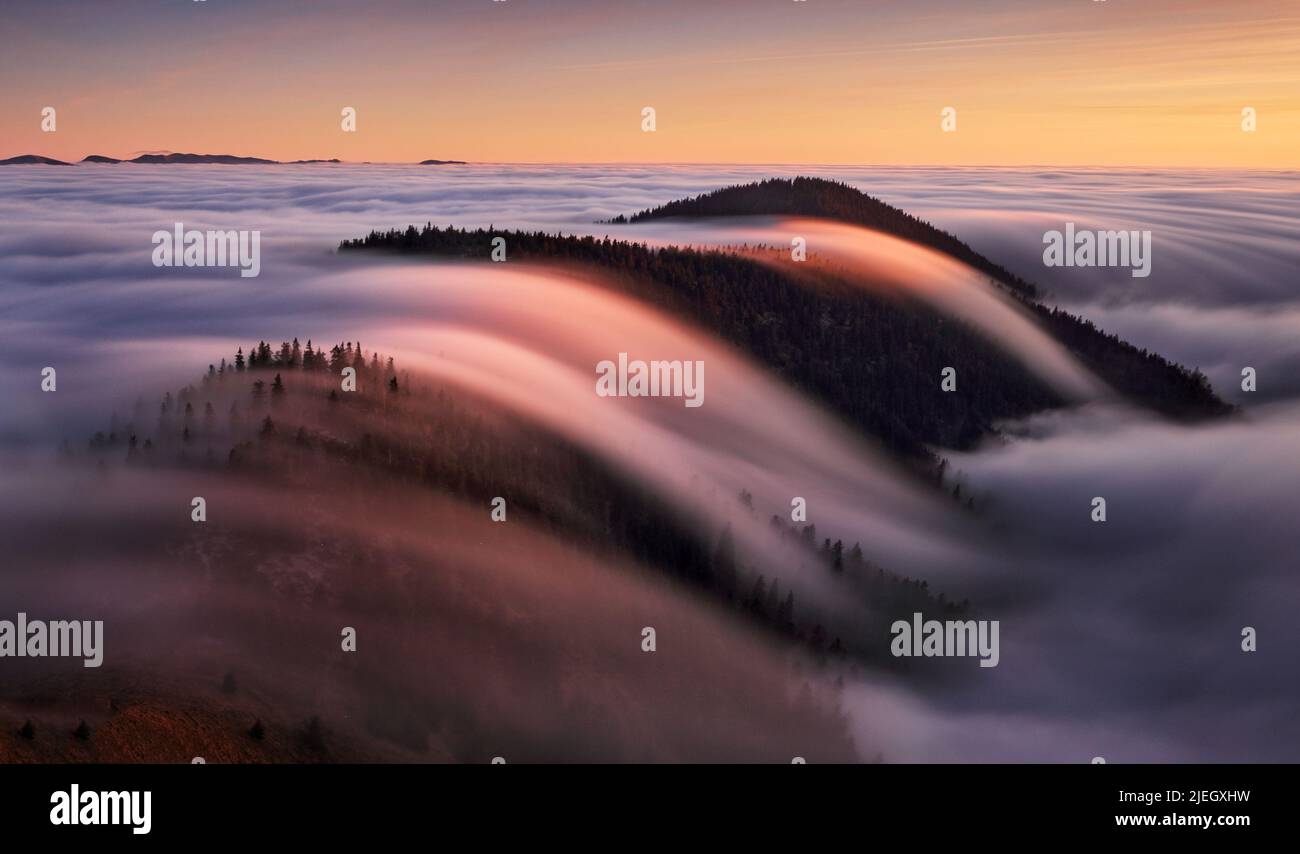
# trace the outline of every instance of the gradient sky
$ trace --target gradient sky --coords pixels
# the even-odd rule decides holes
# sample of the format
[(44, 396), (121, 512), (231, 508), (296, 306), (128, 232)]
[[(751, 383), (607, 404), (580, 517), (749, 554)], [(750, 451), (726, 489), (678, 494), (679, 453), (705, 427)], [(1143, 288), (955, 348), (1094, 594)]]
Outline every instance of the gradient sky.
[[(31, 153), (72, 160), (94, 153), (123, 157), (159, 150), (403, 162), (431, 158), (516, 162), (677, 162), (1300, 167), (1300, 4), (1293, 0), (661, 0), (355, 0), (98, 0), (6, 0), (0, 18), (0, 157)], [(340, 110), (349, 105), (358, 111), (357, 133), (340, 130)], [(940, 131), (940, 111), (947, 105), (958, 110), (957, 132)], [(1250, 106), (1258, 112), (1258, 131), (1241, 131), (1241, 109)], [(640, 131), (642, 107), (657, 109), (658, 131)], [(41, 132), (41, 109), (58, 110), (57, 132)]]

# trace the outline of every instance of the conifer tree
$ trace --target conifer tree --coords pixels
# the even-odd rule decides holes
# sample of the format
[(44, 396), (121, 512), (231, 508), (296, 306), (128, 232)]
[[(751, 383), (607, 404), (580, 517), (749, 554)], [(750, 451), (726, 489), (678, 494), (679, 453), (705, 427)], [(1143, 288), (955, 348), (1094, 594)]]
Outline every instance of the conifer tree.
[(761, 573), (757, 578), (751, 592), (748, 604), (749, 608), (757, 615), (762, 616), (765, 602), (766, 585), (764, 577)]
[(789, 591), (777, 614), (777, 618), (780, 625), (788, 632), (793, 632), (795, 627), (794, 620), (794, 596), (792, 591)]

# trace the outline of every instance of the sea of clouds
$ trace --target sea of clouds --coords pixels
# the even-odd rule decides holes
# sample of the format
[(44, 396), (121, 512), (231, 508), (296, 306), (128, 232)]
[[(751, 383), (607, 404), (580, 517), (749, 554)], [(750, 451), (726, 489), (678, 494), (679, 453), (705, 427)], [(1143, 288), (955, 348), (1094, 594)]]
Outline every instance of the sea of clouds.
[[(989, 504), (982, 535), (968, 543), (969, 561), (937, 561), (928, 577), (933, 587), (975, 600), (982, 617), (1002, 620), (1001, 664), (930, 690), (884, 681), (852, 682), (845, 696), (864, 743), (885, 744), (886, 760), (1151, 761), (1300, 760), (1300, 689), (1290, 675), (1300, 646), (1295, 498), (1300, 492), (1300, 216), (1295, 212), (1300, 176), (1288, 173), (892, 168), (307, 165), (273, 167), (90, 165), (71, 167), (4, 167), (0, 196), (0, 330), (6, 368), (0, 375), (0, 444), (35, 454), (65, 438), (80, 442), (112, 412), (192, 381), (207, 364), (257, 340), (299, 335), (385, 347), (384, 330), (409, 309), (390, 288), (370, 287), (387, 261), (335, 255), (339, 240), (414, 223), (510, 227), (659, 239), (664, 230), (601, 226), (597, 221), (723, 186), (773, 175), (811, 174), (840, 179), (945, 228), (1105, 329), (1207, 373), (1222, 397), (1243, 407), (1237, 418), (1200, 428), (1170, 424), (1137, 410), (1101, 403), (1007, 427), (1007, 438), (968, 454), (946, 454)], [(246, 280), (234, 269), (159, 269), (151, 266), (151, 234), (179, 221), (188, 228), (262, 231), (262, 275)], [(1069, 222), (1090, 229), (1151, 229), (1154, 272), (1133, 280), (1125, 270), (1043, 267), (1042, 234)], [(59, 394), (41, 395), (38, 372), (48, 364), (59, 368)], [(1102, 525), (1088, 519), (1092, 497), (1107, 496), (1110, 518)], [(1259, 370), (1259, 392), (1240, 392), (1240, 369)], [(1259, 652), (1240, 651), (1243, 626), (1259, 632)]]

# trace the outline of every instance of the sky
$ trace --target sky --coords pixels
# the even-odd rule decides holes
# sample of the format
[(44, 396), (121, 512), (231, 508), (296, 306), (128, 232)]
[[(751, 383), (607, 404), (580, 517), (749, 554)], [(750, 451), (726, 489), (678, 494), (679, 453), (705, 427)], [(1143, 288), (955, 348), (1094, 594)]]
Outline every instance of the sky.
[[(1292, 0), (877, 0), (377, 0), (373, 2), (257, 0), (7, 0), (0, 15), (0, 157), (31, 153), (75, 161), (93, 153), (126, 158), (148, 151), (185, 151), (294, 159), (407, 162), (431, 158), (486, 162), (715, 163), (1170, 166), (1293, 169), (1300, 165), (1300, 7)], [(41, 130), (43, 108), (56, 108), (56, 130)], [(356, 132), (340, 127), (345, 106), (356, 110)], [(655, 108), (655, 131), (642, 131), (643, 108)], [(1242, 131), (1242, 110), (1255, 110), (1256, 131)], [(956, 110), (956, 130), (942, 130), (941, 112)]]

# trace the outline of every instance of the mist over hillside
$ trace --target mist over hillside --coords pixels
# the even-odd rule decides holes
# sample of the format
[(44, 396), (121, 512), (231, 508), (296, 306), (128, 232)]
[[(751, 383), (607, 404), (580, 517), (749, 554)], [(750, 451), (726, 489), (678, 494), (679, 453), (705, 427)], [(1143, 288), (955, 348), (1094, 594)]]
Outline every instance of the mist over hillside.
[[(512, 259), (588, 264), (615, 274), (618, 289), (700, 325), (753, 356), (904, 456), (926, 458), (929, 446), (968, 448), (995, 429), (994, 423), (1065, 405), (1071, 392), (1034, 377), (1031, 367), (1007, 356), (997, 337), (1014, 333), (1012, 329), (981, 330), (920, 299), (859, 285), (874, 278), (835, 258), (831, 264), (783, 262), (779, 248), (755, 258), (729, 249), (653, 247), (640, 243), (535, 232), (441, 228), (428, 224), (342, 242), (341, 250), (376, 249), (459, 258), (489, 258), (495, 239), (504, 239)], [(783, 214), (824, 217), (866, 226), (940, 250), (995, 278), (1040, 327), (1084, 366), (1130, 401), (1171, 416), (1194, 419), (1218, 416), (1231, 411), (1213, 392), (1204, 376), (1098, 330), (1092, 323), (1035, 302), (1033, 288), (941, 231), (843, 184), (815, 179), (775, 179), (719, 191), (636, 214), (631, 222), (674, 217), (736, 217)], [(962, 394), (935, 394), (942, 368), (961, 365)], [(815, 262), (819, 243), (809, 246)]]
[[(1277, 657), (1295, 644), (1287, 613), (1294, 586), (1277, 557), (1296, 548), (1284, 497), (1295, 482), (1293, 410), (1232, 393), (1242, 358), (1260, 366), (1261, 394), (1286, 397), (1286, 310), (1258, 328), (1241, 306), (1213, 337), (1167, 337), (1163, 321), (1212, 323), (1237, 282), (1215, 265), (1188, 292), (1219, 294), (1211, 310), (1186, 304), (1103, 314), (1180, 353), (1210, 353), (1216, 391), (1244, 405), (1229, 419), (1174, 370), (1075, 327), (1088, 346), (1071, 346), (1031, 304), (946, 252), (869, 227), (791, 213), (652, 219), (608, 226), (592, 222), (758, 176), (741, 168), (332, 166), (306, 174), (262, 165), (140, 165), (73, 170), (15, 166), (0, 197), (3, 328), (15, 361), (5, 374), (3, 530), (14, 556), (2, 590), (31, 617), (105, 619), (105, 667), (25, 658), (0, 693), (0, 753), (15, 760), (484, 761), (498, 755), (533, 759), (1002, 761), (1185, 760), (1275, 756), (1294, 699), (1276, 686)], [(995, 180), (1010, 211), (1033, 203), (1034, 175), (844, 169), (842, 177), (936, 223), (976, 207), (972, 187)], [(262, 229), (263, 275), (247, 281), (222, 270), (152, 268), (147, 235), (182, 219), (188, 227)], [(910, 611), (1003, 621), (1001, 663), (892, 657), (887, 620)], [(598, 397), (594, 366), (619, 354), (702, 360), (704, 404)], [(331, 251), (342, 240), (383, 224), (441, 222), (432, 252)], [(1142, 299), (1157, 299), (1194, 256), (1163, 242)], [(1224, 227), (1259, 222), (1276, 185), (1260, 178), (1239, 219), (1209, 205)], [(1014, 251), (1006, 266), (1055, 295), (1066, 286), (1054, 270), (1030, 276)], [(1248, 658), (1234, 640), (1245, 619), (1273, 641)], [(1112, 502), (1104, 527), (1087, 517), (1095, 495)], [(993, 245), (1026, 241), (1018, 214)], [(59, 369), (55, 394), (32, 382), (47, 364)], [(791, 260), (791, 237), (807, 238), (807, 261)], [(491, 263), (492, 237), (506, 239), (506, 263)], [(358, 390), (342, 390), (343, 366), (358, 370)], [(358, 630), (356, 653), (340, 648), (343, 628)], [(644, 628), (658, 629), (657, 652), (641, 650)], [(955, 392), (939, 386), (947, 365), (958, 368)], [(206, 498), (207, 522), (190, 518), (196, 496)], [(1079, 193), (1096, 174), (1054, 184)], [(806, 499), (807, 520), (791, 520), (794, 497)], [(595, 734), (578, 745), (572, 721)], [(500, 496), (509, 521), (492, 519)]]
[[(82, 447), (64, 446), (53, 480), (41, 491), (49, 500), (94, 478), (97, 492), (53, 548), (37, 506), (16, 546), (26, 562), (81, 589), (88, 583), (112, 625), (120, 625), (132, 596), (149, 586), (167, 618), (114, 632), (114, 667), (84, 686), (33, 664), (0, 694), (0, 708), (34, 723), (41, 739), (0, 739), (10, 761), (175, 760), (170, 751), (199, 750), (224, 761), (355, 761), (360, 758), (486, 761), (494, 750), (524, 761), (697, 758), (778, 762), (791, 749), (828, 761), (858, 758), (830, 688), (837, 677), (871, 666), (899, 666), (885, 655), (889, 622), (920, 609), (957, 614), (967, 611), (870, 562), (859, 544), (818, 543), (815, 525), (792, 526), (756, 518), (751, 496), (731, 495), (726, 512), (771, 536), (771, 549), (756, 566), (730, 527), (703, 527), (589, 453), (499, 406), (346, 341), (327, 349), (294, 340), (274, 349), (264, 341), (214, 362), (198, 381), (113, 419)], [(857, 603), (853, 622), (840, 623), (772, 576), (770, 561), (785, 550)], [(345, 668), (332, 636), (343, 625), (357, 627), (369, 654), (391, 665)], [(574, 619), (565, 597), (594, 597), (605, 617), (567, 642), (557, 638)], [(81, 536), (100, 536), (98, 565), (111, 568), (115, 593), (84, 576)], [(635, 665), (645, 624), (675, 650), (647, 670)], [(76, 608), (76, 599), (43, 586), (23, 595), (33, 612)], [(52, 736), (79, 707), (98, 733), (78, 743)], [(528, 717), (520, 718), (484, 689), (499, 681), (513, 683)], [(142, 732), (161, 752), (127, 753), (117, 731)], [(197, 647), (165, 639), (179, 622), (208, 640)], [(581, 676), (608, 654), (623, 662), (617, 676)], [(555, 684), (583, 678), (592, 690), (563, 698), (550, 694)], [(502, 615), (511, 614), (509, 634), (534, 653), (500, 649)], [(441, 674), (426, 690), (409, 691), (421, 665)], [(656, 733), (653, 749), (640, 746), (629, 715)], [(666, 714), (618, 707), (625, 693)], [(186, 518), (191, 492), (202, 497), (202, 519)], [(354, 389), (339, 386), (344, 367), (356, 373)], [(285, 681), (277, 667), (317, 674)], [(788, 700), (745, 703), (752, 691)], [(261, 619), (267, 601), (278, 602), (275, 621)], [(49, 696), (45, 706), (30, 706), (34, 690)], [(563, 579), (538, 573), (551, 560)], [(159, 672), (141, 682), (144, 661)], [(722, 735), (748, 719), (737, 739)], [(584, 720), (580, 741), (568, 726)]]

